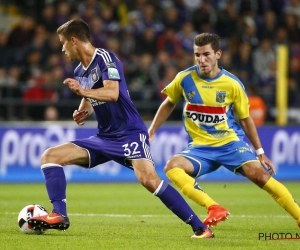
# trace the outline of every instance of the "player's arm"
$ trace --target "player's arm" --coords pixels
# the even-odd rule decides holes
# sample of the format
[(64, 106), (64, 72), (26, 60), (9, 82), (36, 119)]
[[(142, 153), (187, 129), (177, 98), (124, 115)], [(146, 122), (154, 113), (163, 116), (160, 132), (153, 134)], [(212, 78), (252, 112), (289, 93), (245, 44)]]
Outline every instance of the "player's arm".
[[(262, 149), (262, 147), (257, 131), (256, 127), (252, 118), (251, 117), (251, 116), (246, 117), (248, 118), (240, 119), (240, 124), (244, 131), (246, 135), (252, 144), (255, 149), (255, 150), (260, 149)], [(257, 155), (264, 168), (271, 174), (275, 173), (275, 169), (272, 162), (271, 161), (264, 153), (262, 153)]]
[(81, 102), (78, 109), (73, 112), (73, 118), (76, 123), (81, 126), (84, 125), (84, 122), (93, 112), (94, 111), (92, 106), (89, 101), (84, 98), (82, 98)]
[(249, 139), (251, 142), (253, 146), (256, 150), (260, 148), (262, 148), (262, 146), (257, 132), (256, 127), (251, 116), (246, 117), (248, 118), (240, 119), (240, 124), (244, 131), (246, 135)]
[(150, 142), (153, 141), (155, 132), (166, 120), (170, 115), (174, 109), (176, 105), (177, 104), (173, 104), (170, 100), (168, 96), (162, 103), (157, 111), (153, 120), (148, 130)]
[(67, 84), (70, 89), (78, 95), (87, 98), (89, 98), (103, 102), (110, 102), (117, 101), (119, 96), (119, 83), (118, 81), (110, 80), (104, 80), (103, 83), (103, 87), (96, 89), (83, 89), (77, 80), (70, 78), (68, 78), (64, 80), (64, 84)]

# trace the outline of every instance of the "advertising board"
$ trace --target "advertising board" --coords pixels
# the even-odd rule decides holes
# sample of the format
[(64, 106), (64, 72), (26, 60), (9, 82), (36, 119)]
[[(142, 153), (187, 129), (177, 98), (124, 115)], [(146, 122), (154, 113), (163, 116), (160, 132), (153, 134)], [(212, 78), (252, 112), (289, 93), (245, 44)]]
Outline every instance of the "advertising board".
[[(29, 125), (5, 126), (0, 126), (0, 182), (40, 182), (44, 181), (43, 173), (40, 168), (40, 157), (44, 150), (50, 147), (79, 138), (84, 138), (93, 135), (97, 132), (95, 128), (70, 126), (69, 123), (59, 123), (55, 125), (47, 124), (37, 124), (34, 126)], [(279, 180), (295, 181), (300, 180), (300, 127), (260, 127), (258, 130), (265, 152), (274, 163), (277, 173), (275, 177)], [(151, 145), (151, 150), (158, 174), (164, 179), (166, 179), (163, 169), (165, 163), (171, 156), (184, 149), (187, 145), (187, 134), (180, 124), (166, 124), (158, 130), (154, 140)], [(137, 181), (134, 174), (130, 169), (111, 161), (88, 170), (75, 166), (67, 166), (64, 168), (67, 180), (77, 182), (119, 182)], [(209, 181), (245, 181), (247, 178), (237, 176), (222, 167), (216, 171), (198, 178)]]

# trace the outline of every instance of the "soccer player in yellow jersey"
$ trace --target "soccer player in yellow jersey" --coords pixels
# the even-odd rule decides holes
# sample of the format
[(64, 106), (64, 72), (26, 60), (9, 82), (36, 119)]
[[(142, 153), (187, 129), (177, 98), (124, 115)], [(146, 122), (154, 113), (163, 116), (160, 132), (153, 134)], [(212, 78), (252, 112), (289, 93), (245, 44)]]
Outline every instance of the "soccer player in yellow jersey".
[[(183, 99), (183, 124), (189, 136), (188, 148), (172, 157), (167, 163), (164, 170), (169, 179), (177, 185), (183, 193), (198, 204), (207, 208), (208, 215), (204, 222), (207, 226), (213, 226), (228, 217), (229, 211), (221, 206), (200, 189), (195, 179), (200, 176), (211, 172), (223, 166), (234, 173), (244, 175), (255, 184), (269, 193), (273, 199), (287, 211), (297, 222), (300, 228), (300, 209), (287, 188), (271, 176), (275, 171), (273, 164), (264, 153), (255, 125), (249, 114), (249, 102), (243, 85), (239, 79), (218, 65), (218, 61), (222, 54), (219, 45), (219, 36), (215, 34), (203, 33), (196, 36), (194, 42), (194, 54), (197, 65), (191, 67), (178, 73), (174, 80), (161, 91), (168, 96), (160, 106), (148, 131), (152, 142), (155, 132), (169, 116), (179, 101)], [(244, 133), (248, 137), (256, 151), (256, 156), (245, 141), (243, 141)]]

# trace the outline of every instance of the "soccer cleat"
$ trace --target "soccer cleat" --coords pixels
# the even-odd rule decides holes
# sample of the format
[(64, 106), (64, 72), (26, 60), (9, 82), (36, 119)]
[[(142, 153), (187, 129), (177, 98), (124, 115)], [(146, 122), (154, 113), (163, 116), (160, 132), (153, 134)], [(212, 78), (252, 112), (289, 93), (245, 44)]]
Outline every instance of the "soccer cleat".
[(40, 230), (53, 229), (62, 230), (64, 231), (69, 228), (70, 224), (69, 219), (68, 217), (65, 217), (55, 212), (49, 213), (51, 214), (41, 216), (33, 217), (28, 220), (28, 224), (34, 229), (32, 230)]
[(191, 238), (214, 238), (214, 235), (212, 231), (208, 228), (201, 228), (201, 227), (197, 229), (194, 233)]
[(206, 226), (211, 227), (215, 226), (220, 222), (226, 220), (229, 214), (230, 214), (228, 210), (224, 208), (219, 205), (213, 205), (209, 207), (208, 208), (208, 215), (203, 222)]

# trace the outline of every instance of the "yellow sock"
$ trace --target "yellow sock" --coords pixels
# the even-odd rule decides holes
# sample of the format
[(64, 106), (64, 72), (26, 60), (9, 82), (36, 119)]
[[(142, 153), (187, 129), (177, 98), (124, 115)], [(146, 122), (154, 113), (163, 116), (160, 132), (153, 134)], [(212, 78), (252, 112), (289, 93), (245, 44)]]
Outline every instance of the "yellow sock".
[(207, 195), (204, 191), (200, 189), (196, 181), (192, 177), (187, 174), (186, 174), (184, 170), (179, 168), (174, 168), (170, 170), (166, 173), (166, 174), (171, 181), (181, 190), (181, 192), (198, 204), (207, 208), (212, 205), (214, 205), (218, 204)]
[(292, 217), (298, 221), (299, 224), (300, 220), (300, 209), (299, 207), (286, 187), (282, 184), (273, 178), (271, 177), (264, 186), (263, 189), (267, 191), (275, 201), (287, 211)]

